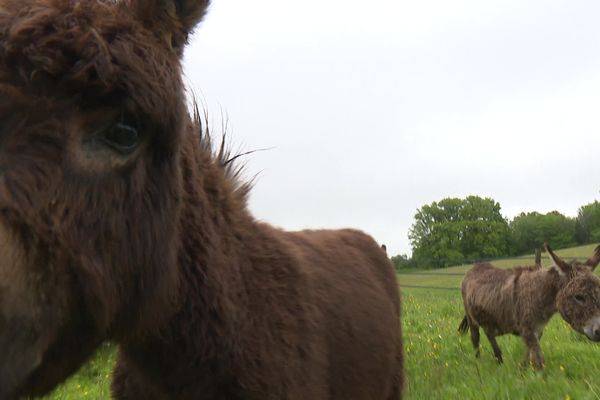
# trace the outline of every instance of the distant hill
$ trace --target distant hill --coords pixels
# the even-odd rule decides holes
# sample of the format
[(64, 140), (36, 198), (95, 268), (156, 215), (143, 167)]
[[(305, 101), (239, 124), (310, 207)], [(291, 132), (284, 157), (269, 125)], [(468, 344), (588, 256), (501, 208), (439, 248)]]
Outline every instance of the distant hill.
[[(427, 270), (403, 273), (398, 273), (398, 279), (401, 287), (409, 289), (409, 286), (419, 286), (435, 288), (440, 288), (459, 289), (464, 273), (471, 268), (473, 264), (462, 265), (432, 270)], [(589, 244), (591, 245), (578, 246), (564, 249), (556, 250), (556, 254), (566, 259), (578, 258), (586, 259), (592, 255), (597, 244)], [(509, 268), (517, 266), (530, 266), (535, 264), (534, 254), (530, 254), (518, 257), (489, 261), (495, 266), (502, 268)], [(551, 266), (551, 262), (545, 252), (542, 255), (542, 265), (545, 267)], [(595, 272), (600, 276), (600, 268)]]

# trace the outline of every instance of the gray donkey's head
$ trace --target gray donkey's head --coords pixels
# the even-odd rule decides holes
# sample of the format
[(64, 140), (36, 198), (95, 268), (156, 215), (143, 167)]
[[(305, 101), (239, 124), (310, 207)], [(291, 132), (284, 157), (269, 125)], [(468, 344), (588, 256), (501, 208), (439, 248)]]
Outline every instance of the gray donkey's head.
[(563, 319), (569, 323), (573, 329), (585, 335), (591, 340), (600, 342), (600, 279), (593, 272), (600, 261), (600, 246), (596, 247), (594, 255), (582, 264), (576, 261), (567, 262), (559, 257), (546, 245), (546, 250), (552, 259), (561, 277), (565, 282), (557, 294), (556, 305)]

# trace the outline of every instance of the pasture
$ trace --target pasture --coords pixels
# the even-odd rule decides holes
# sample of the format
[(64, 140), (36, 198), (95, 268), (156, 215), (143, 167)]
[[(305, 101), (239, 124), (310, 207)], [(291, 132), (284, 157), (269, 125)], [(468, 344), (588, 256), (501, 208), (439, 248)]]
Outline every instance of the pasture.
[[(405, 399), (600, 399), (600, 344), (593, 343), (573, 331), (556, 315), (545, 329), (541, 344), (546, 360), (545, 372), (537, 372), (529, 366), (523, 365), (525, 346), (520, 338), (511, 336), (498, 337), (498, 342), (504, 353), (504, 365), (499, 365), (495, 362), (489, 343), (482, 337), (481, 357), (478, 361), (474, 356), (468, 335), (460, 336), (457, 332), (458, 325), (463, 316), (462, 303), (459, 290), (431, 290), (407, 288), (402, 290), (403, 300), (403, 324), (406, 382)], [(109, 399), (110, 371), (115, 359), (115, 349), (106, 344), (78, 373), (46, 398), (51, 400), (90, 399)], [(431, 275), (399, 275), (400, 285), (416, 285), (459, 288), (461, 275), (438, 276), (437, 273), (462, 273), (471, 266), (462, 266), (427, 272)], [(591, 254), (594, 246), (585, 246), (556, 252), (563, 257), (583, 256)], [(494, 264), (505, 267), (531, 262), (531, 258), (526, 260), (504, 260)], [(543, 258), (543, 264), (548, 266), (548, 260)]]
[(546, 359), (546, 367), (544, 373), (536, 372), (532, 367), (523, 365), (525, 346), (520, 337), (504, 336), (497, 338), (504, 355), (504, 365), (498, 365), (494, 359), (489, 341), (482, 335), (480, 360), (475, 359), (468, 334), (464, 336), (457, 335), (457, 327), (463, 315), (460, 292), (409, 289), (403, 291), (403, 320), (406, 362), (406, 398), (412, 399), (600, 399), (600, 383), (597, 379), (600, 373), (600, 346), (575, 333), (556, 315), (545, 329), (541, 343)]

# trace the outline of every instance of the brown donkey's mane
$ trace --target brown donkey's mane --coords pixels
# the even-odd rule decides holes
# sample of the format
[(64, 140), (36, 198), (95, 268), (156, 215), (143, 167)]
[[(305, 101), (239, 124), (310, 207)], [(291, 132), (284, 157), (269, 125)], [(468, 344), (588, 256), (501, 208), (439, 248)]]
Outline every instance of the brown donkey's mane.
[(209, 0), (0, 0), (0, 400), (43, 395), (76, 371), (104, 340), (119, 344), (118, 361), (113, 374), (112, 392), (114, 399), (278, 399), (398, 400), (402, 386), (402, 348), (399, 318), (400, 305), (396, 279), (389, 259), (372, 237), (352, 229), (287, 232), (255, 220), (245, 205), (250, 185), (239, 179), (240, 170), (224, 145), (214, 146), (197, 113), (191, 117), (186, 107), (180, 60), (190, 33), (206, 13)]

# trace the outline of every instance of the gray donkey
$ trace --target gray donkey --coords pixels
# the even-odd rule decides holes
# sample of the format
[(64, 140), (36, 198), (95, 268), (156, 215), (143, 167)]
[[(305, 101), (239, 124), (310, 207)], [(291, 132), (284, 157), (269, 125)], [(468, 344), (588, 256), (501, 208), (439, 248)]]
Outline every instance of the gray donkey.
[(498, 362), (502, 363), (502, 354), (495, 337), (511, 333), (522, 337), (528, 347), (527, 358), (538, 370), (543, 368), (544, 360), (539, 341), (545, 326), (553, 315), (558, 311), (574, 330), (584, 334), (591, 340), (600, 342), (600, 279), (592, 273), (600, 261), (600, 246), (596, 247), (594, 255), (583, 264), (576, 261), (569, 263), (556, 256), (546, 243), (545, 248), (555, 264), (551, 268), (529, 267), (519, 267), (508, 269), (500, 269), (486, 263), (476, 265), (466, 273), (461, 289), (465, 312), (465, 316), (459, 327), (459, 332), (464, 333), (470, 329), (472, 343), (478, 358), (480, 337), (478, 328), (482, 327), (493, 348), (494, 354)]

